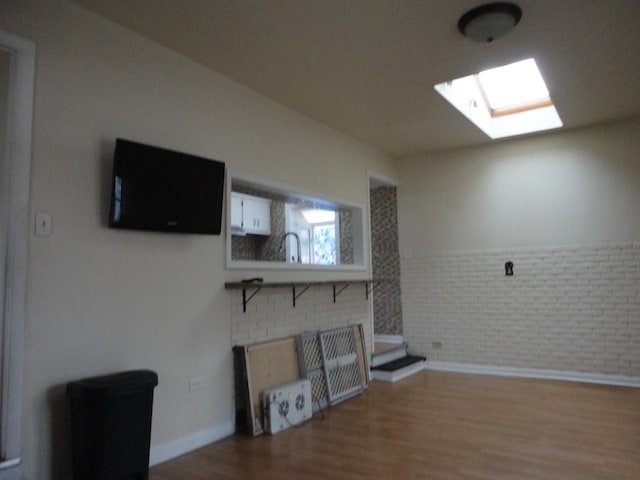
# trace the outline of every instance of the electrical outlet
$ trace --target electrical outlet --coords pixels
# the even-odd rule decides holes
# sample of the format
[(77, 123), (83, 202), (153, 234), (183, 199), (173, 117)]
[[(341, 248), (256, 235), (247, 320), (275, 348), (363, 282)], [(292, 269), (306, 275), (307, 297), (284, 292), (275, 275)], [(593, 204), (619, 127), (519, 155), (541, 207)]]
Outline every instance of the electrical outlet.
[(204, 378), (200, 376), (198, 377), (194, 377), (190, 379), (189, 384), (189, 392), (192, 392), (202, 390), (204, 387)]
[(435, 349), (441, 349), (442, 347), (442, 342), (438, 341), (434, 341), (433, 343), (432, 341), (432, 347)]

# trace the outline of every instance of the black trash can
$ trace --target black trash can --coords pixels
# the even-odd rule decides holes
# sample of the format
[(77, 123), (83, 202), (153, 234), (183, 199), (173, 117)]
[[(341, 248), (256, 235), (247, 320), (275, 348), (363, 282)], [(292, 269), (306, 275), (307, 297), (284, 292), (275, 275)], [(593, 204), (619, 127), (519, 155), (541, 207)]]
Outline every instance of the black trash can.
[(71, 415), (73, 476), (75, 480), (148, 480), (151, 424), (154, 387), (158, 384), (158, 377), (155, 372), (147, 370), (133, 370), (113, 374), (74, 381), (67, 384), (67, 395), (70, 399)]

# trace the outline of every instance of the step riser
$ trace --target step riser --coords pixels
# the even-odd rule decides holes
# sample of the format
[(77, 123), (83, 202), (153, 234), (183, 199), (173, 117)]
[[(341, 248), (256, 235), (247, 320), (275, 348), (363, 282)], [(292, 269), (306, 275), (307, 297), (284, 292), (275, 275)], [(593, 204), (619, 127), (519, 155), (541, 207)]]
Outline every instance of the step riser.
[(396, 348), (378, 353), (375, 353), (372, 357), (372, 368), (398, 359), (407, 356), (407, 348), (405, 344)]

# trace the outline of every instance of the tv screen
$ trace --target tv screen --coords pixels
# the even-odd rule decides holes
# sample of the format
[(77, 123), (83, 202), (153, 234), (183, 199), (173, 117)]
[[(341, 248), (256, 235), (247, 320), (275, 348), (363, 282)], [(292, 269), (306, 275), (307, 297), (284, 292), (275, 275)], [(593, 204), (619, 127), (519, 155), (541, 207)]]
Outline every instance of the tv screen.
[(212, 160), (117, 138), (114, 154), (111, 203), (110, 207), (109, 226), (115, 228), (219, 235), (221, 231), (225, 165), (222, 161)]

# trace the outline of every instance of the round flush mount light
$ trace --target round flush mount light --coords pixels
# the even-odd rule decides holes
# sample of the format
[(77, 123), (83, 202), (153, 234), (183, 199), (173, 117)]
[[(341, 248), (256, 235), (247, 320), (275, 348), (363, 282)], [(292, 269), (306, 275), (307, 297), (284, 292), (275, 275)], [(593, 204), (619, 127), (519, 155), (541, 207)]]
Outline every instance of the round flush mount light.
[(492, 42), (502, 37), (508, 33), (517, 25), (521, 18), (522, 14), (521, 8), (512, 3), (498, 2), (482, 5), (471, 10), (464, 14), (460, 19), (458, 23), (458, 28), (462, 34), (475, 41), (486, 43)]

